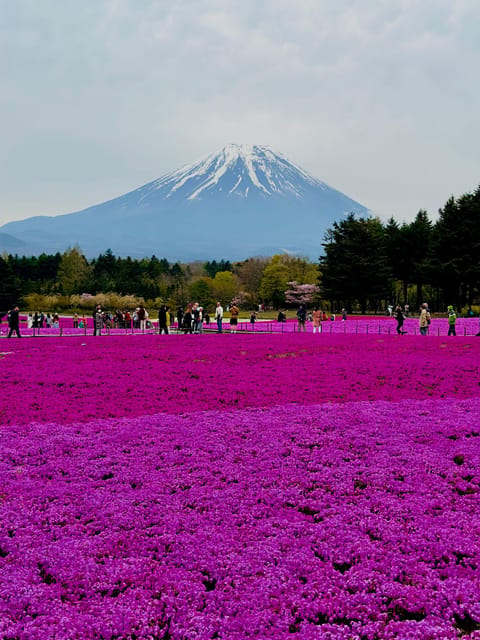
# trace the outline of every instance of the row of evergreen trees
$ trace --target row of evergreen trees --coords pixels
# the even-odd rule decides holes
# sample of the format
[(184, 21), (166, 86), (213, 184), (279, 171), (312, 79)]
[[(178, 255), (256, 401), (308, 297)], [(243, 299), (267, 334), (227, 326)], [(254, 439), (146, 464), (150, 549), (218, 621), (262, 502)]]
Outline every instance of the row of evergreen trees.
[(480, 289), (480, 186), (474, 193), (465, 195), (457, 199), (451, 197), (440, 211), (438, 220), (433, 224), (424, 210), (420, 210), (413, 222), (400, 225), (392, 218), (384, 225), (377, 219), (356, 219), (352, 214), (345, 220), (334, 224), (327, 234), (324, 243), (324, 254), (320, 259), (321, 281), (324, 298), (332, 301), (333, 306), (351, 307), (354, 302), (358, 302), (362, 311), (378, 308), (383, 300), (409, 302), (409, 286), (415, 285), (415, 298), (412, 302), (418, 307), (428, 297), (431, 306), (444, 309), (447, 304), (453, 304), (459, 309), (471, 306), (478, 301)]
[(74, 294), (112, 292), (137, 296), (147, 300), (160, 300), (175, 304), (184, 304), (194, 299), (210, 305), (218, 296), (224, 303), (233, 297), (250, 305), (263, 302), (277, 308), (289, 303), (293, 280), (296, 285), (317, 285), (312, 303), (327, 304), (331, 310), (359, 308), (363, 312), (385, 308), (386, 304), (406, 303), (418, 307), (426, 298), (434, 309), (444, 309), (447, 304), (453, 304), (459, 309), (478, 303), (480, 287), (480, 187), (473, 193), (448, 200), (434, 224), (422, 209), (411, 223), (398, 224), (392, 217), (385, 225), (378, 218), (356, 218), (352, 215), (333, 225), (324, 238), (322, 256), (317, 264), (298, 257), (283, 255), (270, 258), (253, 258), (233, 264), (226, 260), (188, 264), (172, 263), (156, 257), (137, 259), (116, 257), (110, 250), (88, 262), (78, 247), (61, 254), (28, 257), (7, 255), (0, 257), (0, 312), (32, 293), (70, 296)]

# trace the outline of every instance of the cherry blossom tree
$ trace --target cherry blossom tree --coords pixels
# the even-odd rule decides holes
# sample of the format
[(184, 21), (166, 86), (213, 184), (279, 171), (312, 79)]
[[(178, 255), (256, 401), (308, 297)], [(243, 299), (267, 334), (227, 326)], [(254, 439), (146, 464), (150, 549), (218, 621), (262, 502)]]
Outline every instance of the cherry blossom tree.
[(285, 291), (285, 300), (287, 304), (310, 304), (318, 295), (320, 290), (318, 286), (314, 284), (299, 284), (295, 281), (291, 281), (287, 283), (291, 288)]

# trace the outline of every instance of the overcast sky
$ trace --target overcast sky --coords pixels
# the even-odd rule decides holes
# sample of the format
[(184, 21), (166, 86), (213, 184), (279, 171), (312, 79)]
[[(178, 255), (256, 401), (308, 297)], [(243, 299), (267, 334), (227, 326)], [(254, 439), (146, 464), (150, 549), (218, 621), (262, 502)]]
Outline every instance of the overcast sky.
[(480, 184), (480, 84), (478, 80), (480, 53), (480, 0), (0, 0), (0, 224), (33, 215), (69, 213), (115, 197), (233, 142), (268, 145), (314, 175), (378, 213), (384, 219), (411, 220), (422, 207), (434, 218), (449, 196), (472, 191)]

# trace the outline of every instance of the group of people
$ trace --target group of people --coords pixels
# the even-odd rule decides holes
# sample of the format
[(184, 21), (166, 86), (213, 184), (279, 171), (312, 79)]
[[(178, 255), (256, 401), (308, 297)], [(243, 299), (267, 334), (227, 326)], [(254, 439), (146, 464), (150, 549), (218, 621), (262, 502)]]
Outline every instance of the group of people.
[[(387, 311), (389, 316), (392, 317), (396, 317), (396, 316), (398, 309), (398, 304), (394, 312), (394, 308), (392, 304), (388, 304), (387, 307)], [(403, 309), (402, 312), (405, 318), (409, 316), (409, 305), (405, 304)]]
[[(178, 329), (184, 333), (197, 334), (203, 333), (203, 323), (210, 324), (210, 315), (196, 302), (187, 306), (185, 312), (182, 306), (177, 309), (177, 319), (168, 305), (162, 305), (158, 313), (159, 333), (168, 334), (176, 319)], [(145, 307), (137, 307), (133, 313), (118, 310), (113, 314), (102, 310), (98, 304), (93, 311), (93, 336), (100, 335), (104, 328), (136, 328), (145, 330), (151, 326), (148, 313)], [(301, 304), (297, 312), (298, 328), (299, 332), (305, 332), (307, 319), (312, 322), (313, 333), (321, 333), (321, 324), (328, 319), (327, 314), (317, 307), (308, 315), (305, 303)], [(30, 312), (27, 317), (27, 328), (59, 327), (59, 315), (54, 313)], [(6, 315), (9, 327), (8, 338), (15, 334), (21, 338), (19, 326), (20, 319), (18, 306), (14, 306)], [(431, 321), (431, 314), (427, 303), (423, 303), (420, 308), (419, 329), (421, 335), (427, 335)], [(408, 313), (399, 303), (391, 315), (397, 322), (396, 331), (400, 336), (407, 333), (403, 325)], [(448, 335), (456, 336), (456, 321), (457, 317), (453, 304), (447, 307)], [(229, 307), (230, 317), (230, 333), (236, 333), (240, 311), (236, 304), (232, 303)], [(223, 333), (223, 322), (224, 310), (220, 302), (217, 301), (214, 315), (218, 333)], [(73, 328), (87, 328), (86, 318), (75, 313), (73, 319)], [(276, 319), (280, 322), (286, 322), (286, 314), (281, 310)], [(252, 312), (249, 322), (253, 325), (257, 319), (257, 312)], [(342, 309), (341, 316), (344, 322), (347, 318), (346, 309)], [(335, 314), (331, 314), (330, 320), (335, 320)], [(4, 316), (0, 313), (0, 323)], [(480, 331), (475, 335), (480, 336)]]
[(38, 312), (32, 313), (30, 312), (27, 317), (27, 328), (34, 328), (32, 329), (41, 328), (59, 328), (59, 317), (57, 313), (50, 314), (50, 313), (45, 314), (37, 311)]
[[(306, 321), (308, 320), (312, 322), (313, 333), (321, 333), (321, 325), (322, 321), (329, 321), (327, 320), (335, 321), (335, 313), (333, 313), (328, 317), (325, 311), (323, 311), (316, 306), (313, 311), (309, 316), (305, 305), (301, 304), (297, 312), (298, 328), (299, 332), (306, 332)], [(280, 311), (277, 321), (282, 322), (286, 322), (286, 315)], [(342, 321), (346, 321), (347, 317), (346, 309), (345, 311), (344, 307), (341, 311), (341, 315)], [(282, 316), (280, 320), (280, 312)]]
[[(102, 310), (101, 305), (97, 305), (92, 314), (94, 329), (93, 335), (100, 335), (102, 329), (111, 329), (118, 328), (127, 329), (134, 328), (144, 330), (148, 329), (151, 325), (148, 312), (144, 306), (138, 306), (132, 313), (128, 310), (123, 310), (117, 309), (114, 313)], [(74, 313), (73, 320), (73, 328), (83, 328), (86, 324), (86, 318), (77, 316), (79, 315)]]
[[(210, 320), (210, 316), (209, 315), (198, 302), (192, 304), (187, 306), (185, 310), (181, 306), (177, 310), (177, 325), (179, 329), (183, 331), (184, 334), (190, 333), (191, 334), (199, 334), (203, 333), (203, 327), (204, 323), (209, 324)], [(159, 327), (161, 324), (159, 314)]]
[[(210, 316), (208, 312), (196, 302), (191, 305), (188, 305), (185, 311), (181, 306), (177, 311), (177, 321), (179, 329), (186, 333), (196, 334), (203, 333), (203, 324), (210, 324)], [(236, 333), (240, 311), (233, 302), (229, 307), (230, 317), (230, 333)], [(218, 300), (215, 308), (214, 317), (217, 328), (217, 333), (223, 333), (223, 326), (224, 308)], [(251, 317), (251, 322), (254, 323), (256, 319), (256, 312)], [(159, 315), (159, 325), (161, 324)]]
[[(185, 310), (181, 305), (177, 310), (176, 317), (168, 305), (162, 305), (158, 312), (158, 319), (159, 333), (168, 335), (176, 321), (178, 330), (184, 333), (197, 334), (203, 333), (203, 324), (210, 324), (210, 314), (196, 302), (188, 305)], [(94, 329), (93, 335), (100, 335), (103, 328), (135, 328), (142, 330), (151, 326), (147, 310), (143, 307), (137, 307), (131, 315), (129, 311), (117, 311), (113, 314), (103, 311), (98, 304), (92, 313)], [(234, 303), (229, 306), (231, 333), (236, 333), (240, 310)], [(223, 333), (223, 308), (220, 302), (216, 303), (215, 318), (218, 333)], [(74, 313), (73, 320), (74, 328), (85, 326), (86, 320)], [(256, 319), (256, 312), (251, 317), (252, 324)]]
[[(431, 323), (431, 315), (429, 307), (427, 303), (423, 303), (420, 308), (419, 323), (419, 330), (421, 335), (428, 335), (429, 327)], [(405, 312), (406, 304), (403, 310), (401, 305), (396, 305), (394, 316), (397, 322), (396, 332), (400, 335), (407, 334), (403, 327), (405, 318), (408, 317), (408, 308)], [(452, 304), (447, 306), (448, 331), (447, 336), (456, 336), (456, 325), (457, 315)], [(480, 331), (475, 335), (480, 337)]]

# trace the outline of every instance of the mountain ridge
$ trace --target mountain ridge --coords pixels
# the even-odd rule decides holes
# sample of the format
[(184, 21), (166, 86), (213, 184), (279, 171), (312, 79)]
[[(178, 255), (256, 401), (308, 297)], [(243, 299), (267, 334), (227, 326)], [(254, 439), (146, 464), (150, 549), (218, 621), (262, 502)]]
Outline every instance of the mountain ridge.
[(226, 257), (236, 260), (269, 251), (276, 253), (285, 251), (318, 258), (324, 233), (334, 222), (349, 213), (369, 215), (367, 208), (309, 174), (282, 155), (265, 146), (228, 144), (219, 153), (212, 153), (197, 161), (184, 166), (123, 195), (78, 211), (57, 216), (37, 216), (9, 223), (0, 228), (0, 233), (8, 234), (23, 244), (23, 250), (33, 253), (64, 251), (77, 243), (88, 257), (94, 257), (108, 249), (119, 255), (138, 257), (154, 254), (172, 260), (188, 261)]

